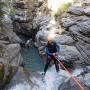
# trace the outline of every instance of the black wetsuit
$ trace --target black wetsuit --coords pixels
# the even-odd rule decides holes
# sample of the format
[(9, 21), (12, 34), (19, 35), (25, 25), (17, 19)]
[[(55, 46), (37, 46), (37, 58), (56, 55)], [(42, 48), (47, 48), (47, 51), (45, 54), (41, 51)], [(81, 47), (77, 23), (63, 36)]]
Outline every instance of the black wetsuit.
[(59, 71), (59, 67), (56, 59), (53, 55), (53, 53), (55, 53), (59, 52), (59, 46), (55, 43), (57, 42), (53, 42), (49, 44), (48, 42), (45, 49), (47, 56), (47, 60), (44, 70), (45, 74), (51, 61), (53, 60), (56, 68), (57, 73)]

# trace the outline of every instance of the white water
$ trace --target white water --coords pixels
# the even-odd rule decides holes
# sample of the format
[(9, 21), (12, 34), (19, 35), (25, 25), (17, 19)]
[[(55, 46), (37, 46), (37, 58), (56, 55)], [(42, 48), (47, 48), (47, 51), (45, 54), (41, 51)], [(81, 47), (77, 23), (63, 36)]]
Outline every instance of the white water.
[(31, 90), (31, 88), (29, 84), (25, 83), (22, 84), (21, 82), (20, 84), (18, 84), (10, 89), (8, 90)]
[[(31, 88), (31, 86), (27, 83), (21, 83), (11, 88), (10, 90), (54, 90), (58, 90), (58, 88), (62, 83), (66, 81), (70, 78), (66, 71), (62, 70), (61, 69), (59, 73), (57, 73), (54, 66), (52, 66), (47, 72), (45, 76), (45, 77), (42, 78), (42, 77), (37, 78), (35, 77), (32, 78), (33, 83), (35, 84), (32, 89)], [(81, 73), (83, 71), (81, 70), (75, 70), (75, 72), (73, 72), (73, 76), (74, 74), (75, 76)]]

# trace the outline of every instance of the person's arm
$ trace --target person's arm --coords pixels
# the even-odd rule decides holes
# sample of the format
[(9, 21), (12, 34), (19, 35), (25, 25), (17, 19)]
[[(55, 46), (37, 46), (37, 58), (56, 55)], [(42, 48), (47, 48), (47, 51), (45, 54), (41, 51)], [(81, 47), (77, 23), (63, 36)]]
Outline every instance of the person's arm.
[(55, 42), (53, 43), (55, 44), (57, 53), (61, 52), (60, 51), (60, 48), (58, 44)]
[(57, 44), (56, 46), (57, 51), (59, 54), (60, 50), (60, 48)]
[(46, 54), (50, 56), (53, 55), (53, 54), (49, 52), (48, 48), (46, 46), (45, 50)]

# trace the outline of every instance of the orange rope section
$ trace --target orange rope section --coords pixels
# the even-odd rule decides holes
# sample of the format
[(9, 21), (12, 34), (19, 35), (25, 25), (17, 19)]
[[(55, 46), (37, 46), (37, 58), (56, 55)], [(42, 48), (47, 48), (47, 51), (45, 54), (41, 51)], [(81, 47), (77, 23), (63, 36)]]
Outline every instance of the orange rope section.
[(57, 60), (59, 59), (55, 56), (54, 56), (62, 67), (66, 70), (69, 75), (71, 76), (72, 80), (74, 80), (76, 83), (80, 88), (80, 90), (86, 90), (84, 88), (80, 83), (80, 82), (76, 77), (72, 76), (72, 75), (66, 68), (60, 60)]

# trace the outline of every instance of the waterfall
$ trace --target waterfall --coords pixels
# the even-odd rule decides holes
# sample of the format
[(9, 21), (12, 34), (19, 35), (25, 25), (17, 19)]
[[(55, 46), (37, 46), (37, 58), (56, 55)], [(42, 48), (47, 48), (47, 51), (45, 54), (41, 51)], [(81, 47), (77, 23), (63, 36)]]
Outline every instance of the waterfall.
[[(52, 67), (47, 70), (49, 71), (47, 71), (45, 76), (41, 75), (41, 72), (37, 72), (39, 73), (39, 77), (35, 76), (34, 75), (31, 79), (34, 85), (33, 86), (32, 88), (31, 85), (29, 83), (25, 83), (21, 82), (21, 83), (14, 86), (10, 89), (8, 90), (58, 90), (59, 86), (62, 86), (60, 85), (67, 83), (65, 82), (69, 82), (67, 81), (71, 78), (70, 77), (66, 71), (64, 70), (59, 69), (61, 70), (57, 73), (55, 69), (55, 68), (54, 64)], [(84, 71), (80, 68), (81, 69), (77, 69), (73, 71), (72, 75), (76, 76), (83, 72)]]
[(53, 66), (47, 71), (45, 76), (42, 75), (41, 74), (41, 72), (37, 72), (40, 74), (40, 76), (38, 77), (33, 76), (31, 79), (34, 84), (34, 85), (31, 89), (31, 85), (27, 83), (22, 83), (21, 81), (21, 83), (16, 85), (12, 87), (10, 87), (12, 88), (8, 90), (58, 90), (59, 85), (67, 78), (68, 78), (68, 76), (64, 70), (60, 70), (60, 72), (58, 73), (56, 72), (55, 67), (56, 66)]

